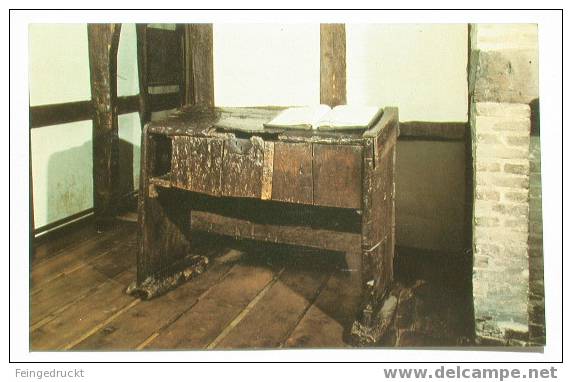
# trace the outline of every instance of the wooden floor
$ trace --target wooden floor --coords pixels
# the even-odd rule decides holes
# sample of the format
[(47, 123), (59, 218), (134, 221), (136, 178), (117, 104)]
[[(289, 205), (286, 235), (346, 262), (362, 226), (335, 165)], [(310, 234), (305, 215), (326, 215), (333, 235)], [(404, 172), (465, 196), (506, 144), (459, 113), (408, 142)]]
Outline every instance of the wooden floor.
[[(103, 233), (97, 233), (89, 226), (38, 245), (32, 262), (30, 292), (31, 299), (30, 350), (97, 350), (270, 348), (293, 347), (348, 347), (347, 335), (356, 312), (357, 299), (349, 284), (341, 254), (316, 251), (295, 247), (260, 244), (197, 234), (193, 251), (209, 256), (210, 263), (207, 271), (165, 295), (148, 301), (143, 301), (125, 294), (125, 287), (135, 279), (136, 247), (136, 222), (118, 220), (115, 227)], [(463, 313), (457, 310), (459, 301), (439, 294), (434, 300), (440, 301), (435, 322), (447, 321), (444, 325), (429, 325), (431, 333), (441, 330), (431, 338), (440, 338), (435, 342), (422, 342), (428, 336), (405, 330), (406, 338), (401, 340), (401, 346), (432, 345), (454, 345), (462, 335)], [(386, 346), (399, 345), (400, 323), (384, 342)], [(426, 328), (430, 312), (422, 318)], [(398, 310), (396, 317), (405, 316)]]

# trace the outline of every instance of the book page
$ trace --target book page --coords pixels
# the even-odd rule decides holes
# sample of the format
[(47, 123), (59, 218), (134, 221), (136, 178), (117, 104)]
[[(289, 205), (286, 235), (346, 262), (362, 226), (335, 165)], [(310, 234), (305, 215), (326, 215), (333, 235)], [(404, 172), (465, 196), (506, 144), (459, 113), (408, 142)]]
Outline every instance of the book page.
[(369, 128), (377, 119), (381, 115), (382, 109), (376, 106), (340, 105), (333, 108), (331, 112), (326, 115), (322, 120), (318, 122), (318, 128), (323, 129), (364, 128)]
[(330, 107), (327, 105), (316, 105), (318, 106), (295, 107), (284, 110), (269, 122), (264, 124), (265, 127), (269, 127), (298, 128), (303, 128), (308, 129), (315, 128), (317, 124), (325, 115), (331, 111)]

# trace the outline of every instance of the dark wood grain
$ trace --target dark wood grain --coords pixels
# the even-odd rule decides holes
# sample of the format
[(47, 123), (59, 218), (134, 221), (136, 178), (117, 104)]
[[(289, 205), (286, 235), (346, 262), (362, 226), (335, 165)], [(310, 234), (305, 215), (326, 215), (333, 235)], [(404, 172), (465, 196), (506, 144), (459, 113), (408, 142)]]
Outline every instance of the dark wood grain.
[(117, 275), (116, 279), (111, 279), (104, 282), (88, 297), (82, 299), (59, 314), (52, 320), (41, 326), (30, 333), (32, 350), (50, 350), (61, 349), (74, 344), (79, 339), (93, 328), (132, 302), (134, 298), (124, 293), (124, 288), (135, 276), (135, 267), (133, 263), (131, 268)]
[(274, 223), (270, 221), (263, 222), (255, 222), (247, 218), (226, 216), (204, 211), (194, 211), (191, 227), (195, 230), (274, 243), (283, 243), (345, 252), (360, 246), (360, 234), (349, 231), (341, 231), (315, 226), (299, 224), (285, 225), (278, 221)]
[(281, 347), (317, 296), (328, 279), (336, 262), (321, 253), (297, 253), (293, 251), (288, 254), (289, 259), (284, 259), (286, 264), (286, 270), (272, 287), (232, 329), (216, 344), (215, 348), (226, 349), (251, 348), (276, 348)]
[(138, 75), (139, 83), (139, 103), (138, 107), (141, 125), (142, 128), (150, 120), (151, 114), (148, 85), (148, 51), (147, 28), (147, 24), (136, 24), (137, 52)]
[(182, 72), (181, 57), (179, 35), (177, 31), (146, 27), (147, 51), (147, 86), (155, 86), (179, 85), (180, 79)]
[(194, 137), (176, 136), (172, 140), (172, 154), (171, 177), (172, 185), (186, 190), (205, 193), (211, 195), (221, 195), (221, 175), (223, 163), (223, 141), (221, 140)]
[[(113, 350), (125, 350), (134, 349), (143, 345), (150, 338), (157, 335), (174, 322), (185, 312), (195, 305), (201, 296), (220, 281), (241, 258), (241, 253), (228, 253), (229, 256), (219, 256), (214, 261), (208, 272), (199, 276), (162, 297), (143, 302), (130, 309), (104, 327), (98, 330), (75, 346), (73, 350), (94, 350), (98, 349)], [(214, 250), (223, 251), (219, 246), (211, 244), (210, 253)], [(132, 324), (137, 321), (137, 325)]]
[(222, 164), (221, 186), (222, 196), (261, 198), (262, 192), (262, 183), (264, 164), (264, 141), (259, 137), (255, 136), (248, 138), (238, 138), (230, 136), (224, 141), (224, 152)]
[(345, 24), (320, 24), (320, 103), (334, 106), (346, 103), (346, 45)]
[(190, 93), (188, 97), (192, 104), (202, 104), (214, 106), (214, 81), (213, 58), (213, 29), (212, 24), (188, 24), (186, 34), (189, 52), (189, 58), (190, 64), (187, 68), (191, 71), (187, 76), (189, 79), (186, 84), (189, 88)]
[(166, 328), (145, 348), (150, 349), (195, 349), (207, 347), (224, 329), (275, 276), (277, 271), (270, 266), (255, 264), (240, 264), (233, 268), (230, 272), (187, 312)]
[(338, 270), (329, 279), (326, 285), (310, 308), (285, 342), (284, 347), (291, 348), (316, 348), (325, 347), (330, 348), (349, 347), (347, 340), (349, 329), (359, 310), (361, 299), (361, 290), (355, 289), (346, 273)]
[(282, 142), (275, 143), (272, 200), (294, 203), (313, 204), (313, 183), (312, 160), (312, 144), (304, 143), (294, 144), (290, 144)]
[(170, 153), (169, 140), (148, 133), (148, 125), (145, 125), (141, 157), (142, 155), (139, 199), (138, 197), (139, 225), (138, 254), (137, 259), (138, 266), (137, 283), (143, 283), (147, 277), (164, 276), (174, 271), (172, 267), (188, 255), (190, 247), (190, 209), (181, 200), (180, 191), (163, 189), (159, 190), (149, 181), (153, 176), (162, 175), (164, 170), (160, 164), (165, 161), (159, 159), (167, 153), (167, 163), (170, 163)]
[(314, 196), (314, 205), (361, 209), (362, 188), (361, 184), (362, 174), (362, 150), (361, 146), (313, 144), (314, 153), (313, 162)]
[(117, 98), (117, 53), (121, 28), (121, 24), (88, 24), (88, 38), (91, 92), (92, 100), (94, 107), (93, 134), (93, 175), (94, 213), (99, 225), (114, 214), (114, 206), (119, 188), (119, 148)]
[[(122, 243), (130, 233), (132, 237), (136, 227), (132, 224), (130, 225), (124, 225), (100, 234), (96, 233), (93, 229), (89, 236), (86, 240), (78, 241), (77, 245), (73, 247), (68, 247), (56, 254), (40, 262), (33, 264), (30, 275), (31, 291), (34, 292), (38, 290), (46, 283), (52, 280), (87, 264), (101, 256), (105, 255), (116, 246)], [(130, 258), (135, 261), (134, 257)]]
[(421, 140), (450, 141), (464, 141), (468, 131), (468, 124), (465, 122), (438, 122), (416, 121), (408, 121), (406, 122), (400, 122), (399, 126), (400, 132), (400, 139)]
[(93, 109), (91, 101), (85, 100), (87, 101), (81, 101), (47, 105), (31, 106), (30, 109), (30, 128), (36, 128), (53, 125), (75, 122), (92, 119), (93, 113)]

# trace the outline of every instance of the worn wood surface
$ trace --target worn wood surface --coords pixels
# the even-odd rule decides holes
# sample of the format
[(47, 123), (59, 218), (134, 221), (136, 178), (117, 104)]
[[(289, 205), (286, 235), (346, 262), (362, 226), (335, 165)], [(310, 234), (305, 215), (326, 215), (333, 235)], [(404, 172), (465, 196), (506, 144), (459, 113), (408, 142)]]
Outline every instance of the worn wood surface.
[(362, 148), (359, 146), (342, 146), (319, 144), (313, 144), (313, 170), (314, 192), (314, 204), (326, 206), (361, 209), (362, 186), (361, 182), (362, 176)]
[[(147, 133), (172, 143), (170, 173), (149, 172), (158, 175), (147, 180), (150, 186), (144, 197), (168, 214), (177, 213), (180, 217), (176, 226), (165, 224), (165, 217), (152, 218), (143, 224), (157, 228), (142, 228), (162, 234), (149, 239), (160, 262), (153, 263), (146, 269), (155, 269), (155, 274), (164, 274), (168, 263), (173, 265), (189, 250), (191, 230), (274, 243), (282, 243), (343, 252), (345, 256), (345, 271), (352, 290), (358, 291), (354, 297), (361, 313), (360, 322), (369, 327), (393, 279), (395, 146), (399, 130), (397, 109), (387, 107), (377, 124), (367, 131), (347, 135), (342, 132), (331, 132), (328, 136), (313, 132), (288, 134), (280, 131), (260, 136), (242, 128), (237, 131), (232, 130), (232, 124), (248, 125), (259, 122), (275, 110), (253, 109), (224, 110), (200, 106), (187, 108), (166, 121), (148, 125)], [(219, 337), (199, 340), (191, 336), (185, 340), (193, 346), (217, 346), (223, 341)], [(159, 254), (161, 246), (164, 253), (172, 252), (168, 248), (179, 248), (173, 260)], [(161, 347), (179, 339), (165, 340)]]
[[(76, 345), (75, 350), (106, 349), (126, 350), (144, 347), (146, 343), (154, 338), (164, 329), (174, 322), (185, 312), (192, 308), (204, 294), (220, 281), (241, 258), (242, 253), (232, 250), (227, 250), (223, 247), (210, 242), (209, 248), (202, 248), (192, 249), (195, 254), (208, 254), (214, 258), (213, 263), (208, 272), (200, 275), (160, 298), (150, 300), (135, 306)], [(137, 321), (137, 325), (132, 324)]]
[(172, 140), (172, 150), (171, 175), (172, 185), (186, 190), (204, 193), (211, 195), (221, 195), (221, 178), (223, 163), (223, 140), (181, 136), (175, 136)]
[(346, 45), (345, 24), (320, 24), (320, 103), (335, 106), (346, 103)]
[(148, 56), (149, 58), (148, 49), (149, 51), (148, 43), (147, 24), (136, 24), (137, 54), (139, 89), (139, 112), (141, 127), (143, 128), (148, 121), (150, 121), (151, 115), (151, 111), (149, 98), (148, 79)]
[[(88, 264), (99, 256), (104, 256), (117, 245), (124, 241), (124, 236), (128, 231), (122, 226), (101, 234), (90, 232), (89, 237), (79, 242), (76, 246), (71, 248), (67, 247), (57, 253), (44, 261), (34, 261), (30, 276), (30, 286), (33, 294), (40, 289), (42, 285), (59, 277), (63, 274), (70, 273), (78, 268)], [(51, 248), (47, 251), (52, 251), (55, 249)]]
[(191, 226), (193, 230), (201, 231), (268, 242), (289, 244), (338, 251), (347, 251), (360, 245), (360, 236), (358, 233), (338, 231), (302, 225), (284, 225), (277, 223), (257, 223), (245, 218), (230, 217), (202, 211), (195, 211), (193, 215)]
[[(33, 313), (36, 306), (53, 304), (58, 307), (41, 320), (30, 324), (30, 350), (131, 350), (158, 347), (155, 341), (166, 331), (183, 340), (173, 342), (168, 349), (190, 349), (194, 344), (213, 349), (297, 347), (348, 347), (347, 333), (359, 308), (359, 292), (353, 289), (350, 276), (340, 253), (309, 250), (298, 247), (229, 240), (222, 237), (195, 234), (192, 253), (210, 256), (212, 266), (209, 271), (161, 297), (148, 301), (141, 301), (123, 293), (133, 274), (136, 223), (121, 221), (117, 228), (121, 230), (122, 243), (116, 243), (110, 232), (94, 236), (101, 243), (91, 246), (90, 260), (100, 258), (113, 243), (116, 249), (103, 256), (108, 259), (95, 265), (83, 263), (76, 254), (86, 243), (85, 230), (69, 235), (69, 242), (44, 243), (45, 256), (31, 267), (62, 255), (79, 263), (68, 267), (76, 271), (65, 271), (66, 282), (40, 282), (51, 301), (42, 303), (34, 293), (29, 297)], [(378, 346), (452, 346), (466, 343), (463, 338), (470, 336), (471, 305), (472, 295), (470, 291), (471, 267), (464, 257), (441, 253), (418, 253), (411, 249), (402, 249), (398, 260), (399, 300), (392, 330)], [(272, 269), (272, 279), (247, 302), (239, 291), (229, 292), (239, 278), (241, 285), (261, 285), (261, 279)], [(199, 327), (175, 323), (182, 318), (191, 316), (202, 323)], [(83, 291), (67, 302), (60, 299), (66, 289)], [(100, 284), (87, 274), (100, 273)], [(203, 300), (210, 295), (208, 304)], [(78, 270), (92, 268), (89, 272)]]
[(214, 344), (213, 348), (222, 349), (255, 348), (275, 348), (282, 347), (305, 314), (322, 290), (335, 266), (335, 256), (318, 253), (296, 253), (294, 247), (291, 252), (287, 254), (290, 258), (283, 257), (282, 261), (286, 264), (286, 270), (281, 274), (272, 287), (264, 294), (259, 294), (257, 303), (253, 305), (246, 315), (234, 320), (227, 334)]
[(274, 146), (274, 164), (272, 200), (294, 203), (313, 204), (313, 170), (312, 145), (305, 143), (292, 144), (281, 142), (277, 142)]
[(187, 98), (186, 96), (187, 103), (214, 106), (214, 80), (213, 57), (213, 31), (212, 24), (187, 24), (185, 33), (186, 47), (186, 57), (190, 64), (186, 66), (186, 70), (191, 70), (186, 75), (186, 86), (189, 91)]
[(90, 72), (91, 93), (94, 111), (92, 142), (93, 146), (93, 195), (94, 211), (97, 220), (101, 222), (114, 214), (114, 204), (119, 188), (119, 147), (117, 101), (117, 53), (121, 28), (121, 24), (88, 24), (88, 41)]
[(147, 34), (147, 68), (148, 78), (147, 80), (148, 86), (156, 86), (179, 85), (180, 77), (182, 73), (181, 56), (179, 36), (177, 32), (172, 30), (147, 27), (146, 36)]
[(355, 288), (347, 273), (338, 270), (332, 274), (327, 283), (315, 301), (306, 313), (285, 343), (284, 347), (305, 348), (319, 348), (326, 347), (330, 348), (349, 347), (349, 330), (358, 312), (361, 301), (361, 290)]
[[(31, 324), (36, 324), (47, 319), (55, 313), (70, 304), (83, 298), (95, 290), (102, 283), (108, 279), (115, 277), (129, 266), (133, 266), (135, 262), (136, 249), (132, 240), (127, 240), (124, 234), (120, 242), (114, 241), (106, 244), (101, 243), (98, 248), (93, 248), (95, 255), (93, 260), (79, 260), (66, 270), (62, 270), (56, 277), (51, 277), (47, 282), (39, 281), (39, 286), (31, 291)], [(102, 251), (101, 246), (114, 247), (111, 249)], [(130, 239), (135, 238), (132, 234)]]
[(275, 269), (271, 265), (267, 267), (245, 264), (241, 264), (234, 268), (216, 285), (189, 311), (185, 313), (147, 345), (147, 349), (206, 348), (242, 310), (248, 305), (250, 301), (274, 279), (279, 270)]
[[(169, 145), (163, 146), (167, 142), (147, 133), (147, 126), (144, 130), (142, 150), (141, 154), (142, 158), (138, 205), (139, 215), (139, 233), (137, 262), (138, 266), (137, 283), (141, 284), (149, 277), (162, 277), (174, 272), (173, 266), (180, 262), (188, 255), (190, 247), (190, 209), (183, 203), (177, 203), (181, 191), (156, 188), (150, 181), (152, 177), (164, 173), (161, 163), (169, 163), (170, 155)], [(160, 159), (162, 155), (168, 155), (164, 160)]]
[(249, 138), (244, 138), (228, 137), (224, 142), (224, 153), (222, 163), (221, 187), (223, 196), (261, 198), (264, 160), (264, 142), (261, 137), (254, 136)]

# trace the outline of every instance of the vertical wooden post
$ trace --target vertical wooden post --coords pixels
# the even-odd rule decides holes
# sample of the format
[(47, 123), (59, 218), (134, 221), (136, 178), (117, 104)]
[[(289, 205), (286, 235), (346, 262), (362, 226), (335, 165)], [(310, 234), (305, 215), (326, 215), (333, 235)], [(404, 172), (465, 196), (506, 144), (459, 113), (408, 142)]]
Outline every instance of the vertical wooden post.
[(334, 106), (346, 103), (346, 49), (345, 24), (320, 24), (320, 103)]
[(186, 82), (185, 83), (186, 92), (185, 97), (185, 103), (190, 104), (201, 104), (210, 106), (214, 106), (214, 85), (213, 62), (213, 29), (212, 24), (190, 24), (186, 26), (185, 41), (185, 62), (184, 66)]
[(147, 37), (147, 24), (136, 24), (137, 46), (137, 58), (138, 68), (139, 90), (139, 114), (142, 129), (146, 123), (149, 122), (151, 113), (149, 102), (148, 81), (148, 66), (147, 59), (148, 55), (147, 48), (148, 50)]
[(93, 172), (94, 212), (98, 228), (102, 228), (104, 222), (114, 214), (114, 204), (119, 187), (119, 150), (116, 76), (117, 72), (117, 54), (121, 24), (88, 24), (88, 37), (91, 89), (92, 102), (94, 110), (93, 125)]

